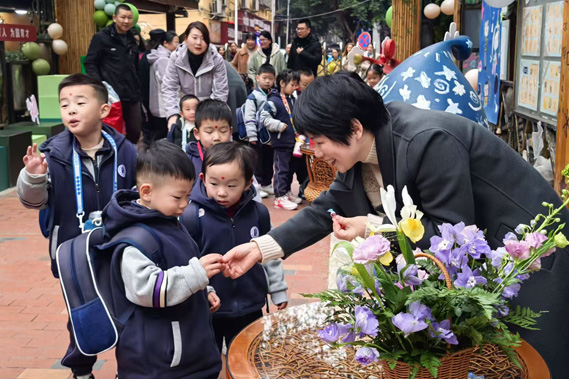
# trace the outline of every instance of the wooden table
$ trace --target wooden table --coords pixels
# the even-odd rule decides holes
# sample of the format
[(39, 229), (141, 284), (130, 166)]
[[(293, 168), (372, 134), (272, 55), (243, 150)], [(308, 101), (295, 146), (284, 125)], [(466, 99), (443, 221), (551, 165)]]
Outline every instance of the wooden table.
[[(318, 341), (319, 337), (315, 334), (315, 330), (321, 328), (325, 321), (326, 309), (321, 307), (320, 303), (311, 303), (289, 308), (285, 310), (268, 315), (252, 323), (236, 336), (229, 348), (227, 356), (227, 378), (238, 379), (270, 379), (278, 377), (291, 378), (290, 375), (279, 376), (282, 374), (269, 377), (260, 375), (255, 363), (253, 362), (256, 354), (256, 349), (252, 347), (262, 334), (267, 334), (269, 329), (284, 329), (291, 328), (302, 331), (302, 322), (306, 324), (307, 329), (305, 335), (314, 341)], [(543, 359), (531, 345), (523, 341), (522, 345), (516, 350), (521, 358), (526, 364), (528, 373), (527, 377), (521, 379), (550, 379), (550, 373)], [(353, 356), (344, 361), (346, 367), (356, 370), (363, 367), (353, 362)], [(308, 322), (301, 320), (304, 314), (319, 313), (315, 322)], [(369, 377), (381, 378), (381, 374), (373, 376), (370, 372), (360, 377), (371, 378)], [(285, 344), (285, 340), (275, 339), (269, 343)], [(347, 374), (338, 376), (332, 375), (326, 377), (330, 378), (348, 378)], [(298, 374), (291, 377), (298, 378), (308, 378), (306, 375)], [(295, 324), (294, 320), (296, 316), (300, 321)], [(308, 364), (301, 361), (299, 367)], [(283, 323), (282, 327), (279, 322)]]

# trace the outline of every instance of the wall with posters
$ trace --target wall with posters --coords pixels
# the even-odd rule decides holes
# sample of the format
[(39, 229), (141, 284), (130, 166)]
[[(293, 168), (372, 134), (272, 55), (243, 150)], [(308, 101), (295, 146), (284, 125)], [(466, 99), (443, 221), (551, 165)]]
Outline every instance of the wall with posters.
[(501, 42), (501, 32), (502, 26), (501, 15), (502, 9), (492, 7), (483, 2), (482, 5), (480, 35), (480, 44), (478, 70), (478, 92), (485, 112), (489, 122), (497, 125), (500, 106), (500, 62), (502, 49), (500, 48)]
[(557, 123), (557, 116), (559, 105), (559, 96), (561, 72), (561, 59), (563, 24), (563, 15), (564, 1), (537, 0), (530, 3), (520, 2), (519, 19), (521, 25), (518, 29), (518, 41), (516, 63), (516, 100), (515, 109), (518, 114), (545, 122), (555, 128)]

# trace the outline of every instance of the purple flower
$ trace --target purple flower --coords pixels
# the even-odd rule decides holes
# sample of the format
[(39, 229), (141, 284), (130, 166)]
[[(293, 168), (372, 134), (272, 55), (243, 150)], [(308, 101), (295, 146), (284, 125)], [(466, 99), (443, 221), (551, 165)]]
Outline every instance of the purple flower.
[(411, 314), (402, 312), (392, 317), (392, 323), (399, 329), (404, 332), (405, 337), (412, 333), (422, 330), (427, 329), (428, 325), (425, 321), (417, 319), (416, 317)]
[(517, 235), (511, 232), (508, 232), (504, 237), (503, 241), (502, 241), (505, 245), (506, 241), (518, 241)]
[(350, 343), (354, 342), (356, 338), (356, 334), (355, 331), (352, 330), (342, 338), (341, 342), (344, 343)]
[(461, 248), (456, 248), (451, 251), (448, 269), (450, 276), (454, 276), (460, 268), (468, 263), (468, 257), (465, 249)]
[(355, 360), (359, 363), (363, 365), (368, 365), (377, 361), (379, 357), (379, 353), (378, 352), (375, 348), (365, 347), (360, 347), (356, 352), (355, 356)]
[(373, 337), (377, 336), (379, 323), (377, 319), (373, 314), (369, 308), (364, 306), (355, 306), (355, 320), (356, 318), (355, 326), (360, 332)]
[(342, 292), (346, 293), (351, 292), (355, 294), (362, 295), (364, 292), (362, 285), (358, 282), (356, 278), (351, 275), (347, 274), (344, 272), (339, 272), (336, 279), (337, 288)]
[(430, 336), (442, 339), (446, 342), (453, 345), (457, 345), (458, 341), (455, 335), (450, 329), (450, 320), (445, 320), (439, 323), (435, 322), (431, 324), (432, 329), (429, 330)]
[(486, 240), (478, 238), (467, 242), (460, 248), (475, 259), (479, 259), (482, 254), (487, 255), (491, 254), (491, 249), (488, 244)]
[(498, 313), (497, 316), (500, 317), (504, 317), (508, 315), (509, 313), (509, 308), (505, 305), (504, 304), (496, 307)]
[(437, 258), (448, 266), (450, 256), (450, 252), (454, 244), (450, 241), (446, 240), (439, 236), (433, 236), (430, 240), (431, 244), (429, 250), (434, 253)]
[(529, 267), (529, 270), (536, 270), (536, 271), (541, 269), (541, 258), (537, 258)]
[(323, 329), (318, 332), (319, 337), (325, 341), (329, 343), (335, 342), (339, 339), (344, 335), (347, 334), (352, 326), (351, 324), (332, 323)]
[(529, 245), (532, 248), (537, 249), (542, 246), (543, 242), (547, 240), (549, 238), (548, 237), (540, 233), (536, 232), (528, 234), (527, 234), (524, 239)]
[(366, 264), (377, 260), (386, 253), (390, 250), (390, 242), (384, 237), (380, 235), (375, 235), (368, 238), (354, 250), (353, 255), (353, 261), (356, 263)]
[(517, 259), (524, 260), (529, 258), (530, 254), (530, 247), (528, 243), (524, 241), (520, 241), (506, 240), (505, 243), (505, 248), (512, 258)]
[(483, 277), (478, 275), (478, 270), (472, 271), (468, 265), (464, 265), (462, 268), (462, 272), (457, 274), (457, 278), (454, 282), (456, 287), (471, 288), (479, 284), (487, 284), (487, 280)]
[(556, 249), (554, 246), (553, 248), (544, 253), (541, 257), (543, 257), (541, 258), (547, 257), (556, 251)]
[(401, 259), (397, 264), (397, 269), (400, 282), (409, 285), (419, 285), (424, 281), (418, 278), (418, 269), (416, 264), (407, 265), (404, 259)]
[(515, 283), (511, 285), (506, 287), (505, 287), (502, 293), (502, 296), (507, 299), (511, 299), (517, 296), (521, 286), (520, 283)]
[(345, 272), (339, 272), (336, 278), (336, 282), (338, 290), (344, 293), (345, 293), (349, 291), (347, 286), (348, 280), (349, 275), (344, 273)]
[(465, 226), (464, 222), (461, 222), (453, 226), (453, 225), (446, 223), (444, 223), (438, 227), (441, 233), (442, 238), (446, 240), (451, 242), (451, 244), (455, 243), (455, 242), (461, 245), (464, 243), (464, 239), (465, 237), (463, 233)]
[(502, 264), (502, 262), (504, 258), (508, 253), (505, 248), (501, 247), (500, 247), (495, 250), (496, 251), (490, 251), (492, 252), (488, 255), (487, 255), (490, 259), (491, 257), (491, 262), (492, 266), (496, 268), (500, 268)]
[(426, 319), (431, 320), (432, 316), (430, 308), (425, 305), (421, 304), (418, 300), (409, 304), (409, 310), (412, 315), (417, 319), (423, 321)]

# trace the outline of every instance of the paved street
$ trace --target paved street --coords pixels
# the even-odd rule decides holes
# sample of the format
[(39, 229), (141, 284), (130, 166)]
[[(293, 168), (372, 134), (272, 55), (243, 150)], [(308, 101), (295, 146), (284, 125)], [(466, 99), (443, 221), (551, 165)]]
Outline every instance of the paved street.
[[(68, 333), (65, 327), (67, 318), (67, 314), (58, 281), (52, 277), (48, 253), (48, 241), (41, 236), (37, 220), (37, 211), (27, 210), (20, 203), (14, 189), (0, 192), (0, 379), (21, 378), (32, 379), (64, 379), (71, 378), (70, 371), (59, 364), (68, 344)], [(284, 266), (292, 305), (307, 302), (299, 293), (316, 292), (326, 288), (328, 272), (329, 237), (322, 241), (286, 260)], [(115, 378), (116, 364), (113, 351), (100, 355), (94, 373), (97, 379)], [(273, 224), (278, 225), (297, 212), (291, 212), (273, 209), (272, 198), (264, 200), (270, 211)]]

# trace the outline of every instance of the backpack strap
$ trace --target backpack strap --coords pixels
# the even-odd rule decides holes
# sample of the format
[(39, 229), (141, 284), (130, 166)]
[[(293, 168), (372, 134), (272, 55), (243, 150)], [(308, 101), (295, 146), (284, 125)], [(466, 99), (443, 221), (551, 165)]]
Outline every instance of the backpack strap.
[(191, 201), (185, 209), (183, 213), (179, 218), (179, 221), (188, 231), (193, 240), (200, 245), (199, 241), (197, 240), (200, 235), (201, 237), (201, 221), (199, 215), (199, 204)]

